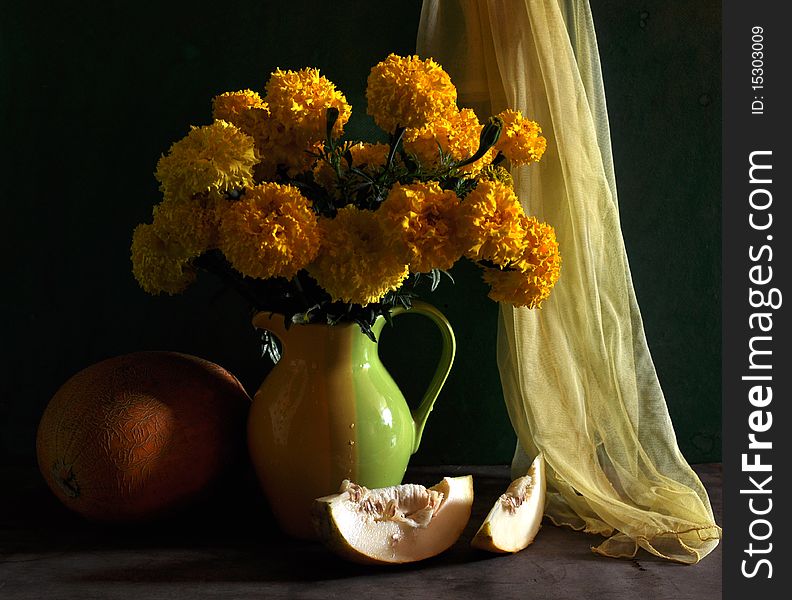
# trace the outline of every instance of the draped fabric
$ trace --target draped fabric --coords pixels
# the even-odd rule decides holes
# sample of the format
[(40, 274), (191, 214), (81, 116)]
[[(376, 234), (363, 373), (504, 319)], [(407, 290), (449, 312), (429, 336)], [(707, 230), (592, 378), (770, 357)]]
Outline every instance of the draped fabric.
[(592, 17), (586, 0), (424, 0), (418, 37), (418, 54), (435, 58), (447, 69), (458, 88), (460, 105), (474, 108), (483, 119), (508, 107), (541, 124), (549, 145), (541, 163), (513, 169), (515, 188), (527, 212), (555, 227), (563, 261), (560, 280), (541, 309), (531, 310), (500, 305), (497, 358), (509, 416), (519, 439), (512, 467), (514, 477), (524, 474), (532, 457), (542, 450), (548, 470), (548, 498), (545, 514), (554, 522), (608, 537), (593, 551), (611, 557), (633, 557), (640, 546), (655, 555), (686, 563), (695, 563), (717, 546), (721, 532), (714, 519), (706, 490), (681, 454), (645, 338), (620, 227), (604, 90)]

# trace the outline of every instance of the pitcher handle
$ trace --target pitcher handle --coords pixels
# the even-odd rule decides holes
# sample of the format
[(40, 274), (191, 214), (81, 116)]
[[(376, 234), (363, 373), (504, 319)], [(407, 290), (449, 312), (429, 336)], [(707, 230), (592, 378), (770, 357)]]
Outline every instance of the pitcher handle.
[(442, 337), (442, 351), (436, 370), (419, 406), (411, 412), (414, 425), (415, 435), (412, 451), (413, 455), (418, 449), (428, 417), (441, 390), (450, 372), (455, 357), (456, 343), (453, 329), (444, 315), (432, 305), (421, 301), (413, 301), (411, 309), (399, 307), (394, 308), (391, 313), (393, 317), (403, 314), (418, 314), (428, 317), (440, 330)]

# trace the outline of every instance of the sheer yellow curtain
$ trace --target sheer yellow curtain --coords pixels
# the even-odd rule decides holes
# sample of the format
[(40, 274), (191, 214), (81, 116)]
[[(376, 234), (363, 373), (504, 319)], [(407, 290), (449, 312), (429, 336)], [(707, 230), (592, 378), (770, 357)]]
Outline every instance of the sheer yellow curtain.
[(593, 22), (586, 0), (424, 0), (418, 38), (418, 54), (435, 58), (446, 67), (459, 89), (460, 105), (471, 106), (484, 117), (511, 106), (540, 123), (549, 144), (541, 163), (513, 170), (516, 189), (527, 211), (555, 227), (563, 261), (560, 281), (541, 310), (517, 309), (501, 304), (498, 337), (498, 362), (508, 411), (519, 440), (512, 467), (515, 476), (524, 473), (531, 458), (541, 449), (548, 465), (548, 500), (545, 514), (556, 523), (608, 536), (594, 551), (612, 557), (633, 557), (640, 546), (658, 556), (693, 564), (715, 548), (720, 538), (706, 491), (678, 449), (674, 432), (643, 332), (620, 227), (606, 107)]

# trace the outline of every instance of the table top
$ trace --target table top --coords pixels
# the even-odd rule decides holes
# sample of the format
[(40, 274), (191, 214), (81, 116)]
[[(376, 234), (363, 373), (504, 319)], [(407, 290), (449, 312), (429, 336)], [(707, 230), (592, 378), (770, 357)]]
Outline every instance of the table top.
[[(35, 467), (0, 467), (4, 490), (0, 502), (0, 596), (3, 600), (30, 599), (122, 599), (149, 600), (267, 598), (369, 598), (381, 593), (390, 600), (405, 598), (519, 598), (597, 600), (631, 599), (707, 600), (721, 597), (721, 546), (696, 566), (686, 566), (659, 559), (641, 551), (633, 561), (595, 556), (590, 549), (604, 538), (554, 526), (546, 520), (533, 545), (515, 555), (494, 555), (472, 549), (468, 543), (493, 504), (510, 482), (507, 466), (447, 466), (410, 468), (405, 481), (431, 485), (447, 475), (473, 474), (476, 494), (471, 519), (460, 540), (449, 551), (426, 561), (401, 566), (369, 567), (343, 562), (318, 543), (292, 540), (282, 535), (272, 521), (265, 502), (251, 478), (242, 477), (216, 491), (214, 496), (165, 522), (122, 527), (89, 523), (65, 509), (47, 489)], [(709, 492), (717, 522), (721, 523), (721, 467), (714, 464), (694, 466)]]

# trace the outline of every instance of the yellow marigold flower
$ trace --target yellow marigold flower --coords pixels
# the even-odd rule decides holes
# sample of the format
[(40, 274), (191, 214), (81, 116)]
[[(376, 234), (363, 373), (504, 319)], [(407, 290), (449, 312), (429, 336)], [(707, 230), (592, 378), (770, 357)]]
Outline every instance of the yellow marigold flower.
[(390, 148), (389, 144), (377, 143), (368, 143), (360, 142), (351, 146), (350, 151), (352, 158), (352, 163), (354, 167), (361, 168), (365, 167), (371, 172), (383, 167), (386, 163)]
[(182, 292), (195, 278), (195, 273), (189, 263), (189, 256), (181, 246), (174, 242), (164, 240), (157, 235), (152, 224), (141, 224), (136, 227), (133, 233), (131, 252), (132, 270), (134, 276), (143, 290), (150, 294), (155, 295), (162, 293), (175, 294)]
[(212, 113), (215, 120), (222, 120), (234, 124), (246, 133), (251, 134), (248, 130), (250, 125), (251, 109), (262, 109), (267, 110), (267, 106), (257, 92), (246, 89), (235, 92), (226, 92), (215, 97), (212, 101), (212, 105), (213, 109)]
[(314, 263), (308, 267), (308, 272), (334, 300), (364, 305), (380, 300), (385, 293), (398, 289), (409, 273), (408, 266), (401, 260), (388, 241), (390, 236), (377, 212), (359, 209), (352, 204), (339, 210), (335, 218), (320, 220), (322, 243), (320, 252)]
[(284, 168), (288, 177), (293, 177), (302, 172), (311, 170), (316, 163), (316, 159), (312, 154), (320, 151), (322, 147), (322, 141), (307, 145), (302, 145), (293, 138), (288, 138), (284, 136), (277, 141), (271, 138), (262, 138), (259, 146), (262, 160), (256, 167), (255, 174), (257, 181), (274, 179), (280, 168)]
[(378, 212), (388, 225), (389, 229), (400, 232), (404, 241), (407, 254), (406, 259), (412, 272), (428, 272), (435, 268), (443, 270), (449, 269), (462, 255), (463, 249), (457, 226), (461, 206), (458, 197), (452, 191), (442, 190), (436, 182), (426, 184), (394, 185)]
[(322, 149), (322, 141), (307, 142), (299, 140), (295, 130), (284, 125), (273, 118), (268, 108), (262, 107), (248, 109), (244, 131), (253, 137), (260, 161), (254, 168), (254, 181), (259, 182), (275, 179), (279, 167), (285, 168), (289, 176), (294, 176), (313, 167), (315, 159), (310, 153), (315, 153)]
[[(257, 150), (259, 149), (258, 138), (265, 133), (264, 127), (268, 125), (271, 120), (271, 113), (267, 104), (263, 101), (261, 104), (244, 107), (240, 106), (236, 107), (238, 113), (230, 115), (234, 120), (230, 122), (237, 126), (240, 130), (254, 138)], [(281, 126), (281, 129), (285, 131), (285, 127)], [(272, 135), (269, 131), (265, 135)]]
[(514, 166), (524, 165), (540, 160), (546, 148), (546, 139), (540, 135), (542, 131), (540, 126), (535, 122), (524, 118), (520, 111), (506, 110), (497, 115), (503, 122), (501, 133), (495, 147), (506, 156)]
[(492, 299), (530, 308), (541, 307), (541, 303), (547, 298), (560, 275), (561, 261), (554, 229), (550, 226), (531, 217), (524, 217), (524, 227), (526, 234), (526, 243), (523, 255), (512, 267), (506, 270), (488, 268), (484, 270), (483, 278), (491, 287), (489, 295)]
[(388, 132), (394, 131), (398, 126), (420, 128), (447, 112), (455, 110), (457, 94), (449, 76), (438, 63), (431, 59), (422, 60), (417, 56), (402, 57), (392, 54), (373, 67), (368, 78), (366, 95), (368, 105), (366, 110), (380, 128)]
[(329, 193), (334, 196), (338, 197), (337, 188), (338, 178), (336, 173), (332, 166), (325, 160), (319, 160), (314, 167), (313, 170), (314, 181), (317, 183)]
[(179, 200), (186, 200), (199, 193), (221, 193), (250, 185), (252, 181), (252, 170), (257, 161), (253, 139), (231, 124), (224, 121), (216, 121), (211, 125), (191, 128), (190, 132), (186, 137), (172, 145), (167, 155), (160, 158), (157, 165), (156, 176), (166, 197)]
[(273, 180), (281, 167), (285, 169), (288, 176), (294, 176), (313, 167), (315, 160), (311, 154), (321, 150), (326, 132), (326, 110), (332, 106), (339, 109), (339, 117), (334, 127), (334, 134), (341, 136), (344, 124), (348, 121), (351, 110), (344, 97), (334, 86), (315, 69), (304, 69), (296, 72), (278, 70), (272, 74), (267, 86), (266, 102), (255, 93), (248, 90), (224, 94), (215, 98), (215, 112), (219, 115), (225, 115), (244, 132), (253, 137), (260, 160), (254, 171), (254, 178), (256, 182)]
[[(444, 154), (449, 154), (457, 161), (467, 159), (478, 150), (482, 126), (472, 109), (461, 109), (463, 110), (449, 112), (439, 116), (420, 128), (408, 128), (405, 132), (403, 142), (405, 151), (415, 155), (424, 167), (435, 167), (439, 165), (440, 159), (440, 148)], [(477, 171), (484, 163), (492, 160), (493, 154), (489, 153), (472, 165), (468, 165), (462, 170), (471, 171)]]
[(244, 275), (255, 278), (285, 277), (290, 278), (314, 259), (319, 247), (319, 234), (316, 218), (307, 199), (294, 186), (266, 183), (248, 189), (241, 200), (229, 204), (221, 220), (219, 247), (234, 268)]
[(339, 115), (333, 130), (334, 136), (339, 137), (351, 114), (351, 108), (343, 94), (336, 89), (335, 85), (319, 73), (319, 69), (308, 68), (295, 71), (277, 69), (271, 76), (266, 85), (266, 101), (273, 118), (285, 127), (294, 131), (295, 139), (300, 146), (323, 140), (326, 136), (327, 110), (332, 107), (338, 109)]
[(461, 234), (466, 247), (465, 255), (474, 260), (487, 260), (502, 267), (521, 259), (525, 246), (524, 211), (513, 190), (505, 184), (499, 182), (481, 181), (473, 191), (466, 197), (461, 206)]
[(218, 227), (222, 212), (228, 202), (224, 198), (217, 196), (208, 197), (199, 195), (190, 202), (184, 202), (168, 199), (155, 206), (153, 212), (153, 228), (157, 235), (164, 240), (172, 241), (182, 247), (187, 255), (191, 257), (198, 256), (217, 243)]

